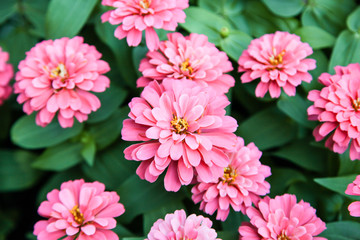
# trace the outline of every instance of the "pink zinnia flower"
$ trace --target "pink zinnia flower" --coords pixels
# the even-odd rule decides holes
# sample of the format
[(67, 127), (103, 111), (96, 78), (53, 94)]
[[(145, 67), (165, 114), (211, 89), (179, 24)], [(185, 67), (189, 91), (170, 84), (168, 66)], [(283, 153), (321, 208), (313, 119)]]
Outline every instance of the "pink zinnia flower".
[(42, 202), (38, 210), (39, 215), (50, 219), (46, 220), (41, 220), (36, 223), (34, 227), (34, 235), (36, 235), (38, 240), (56, 240), (60, 238), (66, 240), (74, 240), (72, 239), (85, 240), (101, 239), (108, 240), (119, 240), (118, 236), (110, 229), (116, 228), (116, 220), (113, 218), (119, 216), (124, 213), (124, 206), (118, 202), (120, 198), (116, 192), (109, 192), (105, 191), (105, 185), (98, 182), (86, 183), (81, 179), (79, 180), (69, 181), (62, 184), (60, 190), (55, 189), (47, 194), (47, 201)]
[(242, 83), (250, 82), (260, 77), (260, 82), (257, 86), (255, 91), (256, 97), (264, 97), (264, 96), (268, 90), (271, 97), (276, 98), (280, 96), (281, 86), (288, 96), (294, 96), (296, 92), (296, 87), (301, 84), (302, 81), (309, 82), (312, 80), (312, 76), (308, 72), (308, 71), (316, 68), (316, 61), (313, 59), (306, 59), (307, 56), (311, 55), (313, 51), (309, 44), (301, 42), (299, 36), (285, 32), (279, 32), (279, 31), (272, 34), (267, 34), (257, 39), (252, 40), (247, 50), (244, 50), (238, 61), (239, 66), (238, 71), (241, 72), (245, 72), (241, 77)]
[(151, 52), (159, 48), (159, 38), (154, 28), (158, 29), (162, 29), (174, 32), (179, 22), (184, 24), (186, 16), (183, 10), (184, 9), (189, 7), (189, 0), (102, 0), (102, 5), (114, 7), (116, 9), (105, 12), (101, 17), (103, 23), (107, 21), (113, 25), (122, 24), (116, 28), (114, 35), (119, 39), (127, 38), (127, 42), (129, 46), (137, 46), (140, 44), (142, 37), (142, 33), (145, 29), (145, 35), (147, 47)]
[(245, 147), (243, 138), (238, 137), (236, 148), (229, 152), (226, 152), (229, 157), (230, 161), (229, 165), (224, 170), (223, 176), (210, 183), (198, 182), (192, 189), (193, 194), (192, 198), (195, 203), (201, 202), (200, 209), (211, 215), (217, 210), (217, 214), (216, 219), (225, 221), (230, 211), (230, 206), (236, 211), (241, 211), (244, 215), (246, 208), (259, 201), (261, 195), (266, 195), (270, 189), (270, 184), (264, 180), (265, 178), (271, 175), (270, 167), (261, 164), (259, 160), (262, 154), (252, 142)]
[(346, 67), (335, 66), (336, 75), (332, 75), (325, 73), (321, 74), (318, 81), (326, 87), (320, 90), (313, 90), (309, 92), (308, 99), (315, 103), (308, 108), (308, 112), (309, 120), (318, 120), (321, 124), (316, 127), (313, 132), (316, 141), (320, 141), (330, 134), (324, 145), (336, 153), (344, 153), (350, 144), (350, 156), (351, 160), (360, 159), (360, 89), (360, 64), (351, 64)]
[[(354, 181), (347, 186), (347, 188), (345, 192), (346, 194), (351, 195), (360, 196), (360, 175), (358, 175)], [(351, 216), (358, 217), (360, 217), (360, 201), (355, 201), (348, 206), (348, 210), (349, 210)]]
[(197, 216), (193, 214), (187, 217), (184, 210), (176, 210), (174, 213), (165, 215), (165, 220), (161, 219), (158, 220), (153, 224), (146, 240), (188, 240), (192, 239), (201, 240), (218, 240), (216, 231), (211, 228), (212, 224), (211, 220), (202, 216)]
[(4, 100), (6, 100), (10, 95), (12, 91), (12, 89), (10, 85), (9, 84), (10, 81), (13, 76), (13, 68), (11, 64), (7, 63), (9, 59), (9, 54), (6, 52), (2, 51), (2, 49), (0, 46), (0, 105), (2, 105)]
[(39, 43), (28, 52), (26, 58), (19, 63), (19, 70), (16, 75), (15, 93), (19, 93), (17, 100), (20, 103), (24, 103), (23, 109), (25, 113), (30, 114), (37, 110), (36, 123), (43, 127), (50, 123), (56, 114), (60, 124), (63, 128), (72, 127), (74, 121), (74, 117), (80, 122), (87, 120), (88, 116), (92, 111), (96, 111), (101, 105), (99, 99), (88, 91), (99, 92), (103, 92), (109, 86), (110, 82), (106, 76), (102, 75), (110, 70), (108, 63), (100, 59), (101, 55), (94, 46), (83, 43), (83, 37), (75, 37), (71, 39), (67, 38), (63, 38), (55, 40), (47, 40)]
[(232, 133), (237, 129), (237, 123), (235, 119), (229, 116), (225, 116), (225, 107), (230, 103), (224, 94), (219, 95), (211, 88), (205, 88), (190, 80), (173, 80), (165, 79), (160, 86), (157, 81), (151, 82), (143, 91), (140, 98), (133, 98), (129, 105), (131, 110), (129, 114), (130, 119), (123, 120), (122, 138), (127, 141), (143, 141), (144, 143), (135, 144), (125, 149), (125, 159), (141, 161), (136, 173), (143, 179), (154, 182), (162, 172), (168, 169), (165, 178), (165, 188), (169, 191), (178, 191), (181, 186), (190, 184), (196, 174), (203, 182), (209, 182), (222, 175), (224, 167), (228, 166), (229, 158), (223, 151), (234, 149), (236, 142), (236, 135)]
[(145, 58), (141, 61), (139, 69), (144, 76), (137, 80), (137, 87), (145, 87), (151, 81), (156, 80), (161, 81), (166, 78), (179, 79), (185, 79), (192, 80), (205, 87), (210, 86), (218, 91), (223, 93), (228, 91), (230, 87), (234, 86), (235, 81), (233, 77), (225, 73), (233, 70), (232, 64), (225, 53), (218, 50), (215, 45), (209, 42), (206, 35), (193, 33), (185, 37), (179, 33), (172, 33), (167, 35), (169, 40), (160, 42), (160, 48), (158, 51), (148, 52)]
[(253, 207), (249, 207), (246, 212), (250, 220), (252, 227), (247, 224), (243, 225), (239, 228), (240, 234), (240, 239), (247, 240), (280, 239), (283, 240), (287, 239), (296, 240), (307, 240), (311, 239), (318, 240), (326, 240), (326, 238), (320, 237), (314, 237), (326, 229), (325, 223), (321, 219), (316, 216), (316, 210), (310, 206), (310, 204), (302, 200), (298, 203), (295, 195), (285, 194), (281, 196), (277, 196), (273, 199), (266, 197), (258, 202), (258, 208)]

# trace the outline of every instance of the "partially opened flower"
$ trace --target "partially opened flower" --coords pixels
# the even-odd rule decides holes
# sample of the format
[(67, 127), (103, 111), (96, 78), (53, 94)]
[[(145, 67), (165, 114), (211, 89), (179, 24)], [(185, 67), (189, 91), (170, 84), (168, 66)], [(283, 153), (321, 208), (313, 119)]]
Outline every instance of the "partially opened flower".
[[(347, 186), (347, 188), (345, 192), (346, 194), (351, 195), (360, 196), (360, 175), (358, 175), (354, 181)], [(348, 210), (349, 210), (351, 216), (358, 217), (360, 217), (360, 201), (355, 201), (348, 206)]]
[(2, 51), (2, 49), (0, 46), (0, 105), (2, 105), (4, 100), (5, 100), (11, 95), (12, 89), (9, 83), (14, 74), (12, 65), (6, 62), (9, 60), (9, 54), (6, 52)]
[(151, 228), (146, 240), (210, 240), (218, 240), (216, 231), (212, 227), (211, 229), (212, 224), (211, 220), (200, 215), (196, 216), (194, 213), (187, 217), (184, 210), (177, 210), (173, 213), (165, 215), (165, 219), (160, 219), (155, 222)]
[(337, 153), (343, 153), (350, 146), (350, 156), (351, 160), (360, 159), (360, 72), (360, 64), (351, 64), (345, 67), (335, 66), (336, 75), (332, 75), (325, 73), (321, 74), (318, 81), (325, 86), (320, 90), (313, 90), (309, 92), (308, 99), (315, 103), (307, 109), (309, 120), (315, 120), (321, 123), (314, 129), (313, 134), (317, 142), (327, 137), (325, 146)]
[(236, 148), (231, 151), (226, 152), (229, 157), (230, 161), (229, 165), (224, 170), (223, 176), (210, 183), (198, 182), (192, 189), (193, 194), (192, 198), (195, 203), (201, 202), (200, 209), (211, 215), (217, 210), (217, 219), (220, 220), (225, 221), (229, 213), (231, 207), (236, 211), (240, 211), (245, 214), (246, 209), (254, 203), (256, 204), (261, 198), (258, 196), (266, 195), (270, 190), (270, 184), (264, 180), (265, 178), (271, 175), (270, 167), (261, 164), (259, 160), (262, 154), (252, 142), (245, 147), (243, 138), (238, 137)]
[(15, 93), (19, 93), (17, 100), (20, 103), (24, 103), (23, 109), (25, 113), (30, 114), (36, 110), (36, 124), (44, 127), (52, 121), (56, 114), (59, 122), (63, 128), (72, 127), (74, 121), (74, 117), (80, 122), (87, 120), (89, 114), (99, 108), (101, 104), (98, 98), (88, 91), (99, 92), (103, 92), (110, 85), (110, 81), (106, 76), (102, 75), (110, 70), (108, 63), (100, 59), (101, 55), (94, 46), (83, 43), (83, 37), (75, 37), (71, 39), (65, 38), (42, 41), (26, 53), (26, 58), (19, 63), (19, 70), (16, 75)]
[(123, 121), (122, 138), (127, 141), (142, 141), (125, 149), (125, 159), (141, 161), (136, 173), (143, 179), (153, 182), (157, 179), (159, 175), (167, 169), (165, 177), (165, 188), (169, 191), (178, 191), (181, 186), (190, 184), (196, 174), (203, 182), (210, 182), (223, 174), (223, 168), (228, 166), (229, 159), (223, 150), (232, 150), (236, 144), (236, 137), (234, 133), (237, 127), (236, 119), (225, 115), (225, 107), (230, 103), (224, 94), (219, 95), (211, 88), (205, 88), (190, 80), (175, 80), (165, 79), (161, 85), (156, 81), (151, 82), (143, 91), (140, 98), (133, 98), (129, 105), (131, 110), (129, 114), (130, 118)]
[(129, 46), (137, 46), (140, 44), (142, 37), (142, 32), (145, 31), (146, 44), (149, 50), (152, 51), (156, 50), (159, 46), (159, 38), (154, 28), (158, 29), (162, 29), (174, 32), (179, 22), (184, 24), (186, 16), (183, 10), (189, 6), (188, 0), (102, 0), (102, 5), (114, 7), (115, 9), (105, 12), (101, 17), (103, 23), (107, 21), (113, 25), (122, 24), (117, 27), (114, 34), (118, 39), (122, 39), (126, 37)]
[(247, 83), (259, 78), (260, 78), (260, 81), (256, 88), (255, 93), (256, 97), (263, 97), (269, 91), (271, 98), (279, 98), (282, 88), (287, 95), (294, 96), (296, 92), (296, 87), (301, 84), (302, 81), (309, 82), (312, 80), (312, 76), (308, 72), (308, 71), (316, 68), (316, 61), (313, 59), (306, 59), (307, 56), (311, 55), (313, 51), (309, 44), (301, 42), (299, 36), (285, 32), (279, 32), (279, 31), (272, 34), (267, 34), (257, 39), (252, 40), (247, 50), (244, 50), (238, 61), (239, 66), (238, 71), (244, 73), (241, 77), (242, 83)]
[(160, 43), (160, 47), (158, 51), (148, 52), (145, 58), (141, 61), (139, 69), (144, 76), (137, 80), (137, 87), (143, 87), (153, 80), (161, 81), (166, 78), (177, 79), (186, 79), (194, 81), (205, 87), (210, 86), (216, 90), (223, 93), (228, 91), (230, 87), (234, 86), (235, 81), (232, 76), (224, 73), (234, 70), (225, 52), (219, 51), (214, 44), (210, 43), (206, 35), (193, 33), (185, 37), (179, 33), (172, 33), (167, 35), (169, 39)]
[(257, 208), (253, 207), (249, 207), (246, 212), (250, 220), (251, 226), (247, 223), (242, 225), (239, 229), (240, 233), (240, 240), (261, 240), (265, 239), (288, 240), (288, 239), (295, 240), (307, 240), (311, 239), (318, 240), (326, 240), (326, 238), (316, 236), (326, 229), (326, 225), (321, 219), (316, 216), (316, 210), (310, 206), (310, 204), (302, 200), (297, 203), (296, 195), (285, 194), (281, 196), (277, 196), (273, 199), (266, 197), (259, 201)]
[(42, 202), (38, 210), (39, 215), (49, 220), (41, 220), (36, 223), (34, 227), (34, 235), (36, 235), (38, 240), (55, 240), (59, 239), (72, 240), (76, 239), (81, 240), (92, 240), (96, 239), (113, 240), (119, 240), (118, 236), (110, 229), (116, 228), (116, 220), (113, 218), (119, 216), (124, 213), (124, 206), (119, 201), (119, 197), (116, 192), (106, 192), (104, 184), (98, 182), (86, 183), (81, 179), (79, 180), (64, 182), (61, 186), (60, 190), (55, 189), (47, 194), (47, 200)]

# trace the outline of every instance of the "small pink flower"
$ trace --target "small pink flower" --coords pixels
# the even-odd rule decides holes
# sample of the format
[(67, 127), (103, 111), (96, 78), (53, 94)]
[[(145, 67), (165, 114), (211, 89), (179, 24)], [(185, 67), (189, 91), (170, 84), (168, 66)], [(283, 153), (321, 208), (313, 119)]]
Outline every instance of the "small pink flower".
[(9, 83), (14, 74), (12, 65), (6, 62), (9, 60), (9, 54), (6, 52), (2, 51), (2, 49), (0, 46), (0, 105), (2, 105), (4, 100), (5, 100), (11, 95), (12, 89)]
[(166, 78), (179, 79), (185, 79), (192, 80), (205, 87), (210, 86), (221, 93), (228, 92), (229, 88), (234, 86), (235, 81), (233, 77), (225, 73), (233, 70), (232, 64), (225, 53), (218, 50), (215, 45), (209, 42), (206, 35), (193, 33), (185, 37), (179, 33), (172, 33), (167, 35), (169, 40), (160, 42), (160, 48), (158, 51), (148, 52), (145, 58), (141, 61), (139, 69), (144, 76), (137, 80), (137, 87), (144, 87), (150, 82), (154, 80), (161, 81)]
[(314, 104), (307, 109), (309, 120), (315, 120), (322, 123), (316, 127), (313, 132), (316, 141), (320, 141), (330, 134), (324, 145), (336, 153), (344, 153), (350, 144), (350, 156), (351, 160), (360, 159), (360, 90), (360, 64), (351, 64), (346, 67), (335, 66), (336, 75), (332, 75), (325, 73), (321, 74), (318, 81), (325, 86), (320, 90), (313, 90), (309, 92), (308, 99), (314, 102)]
[(153, 224), (146, 240), (205, 240), (218, 240), (216, 231), (211, 228), (212, 224), (211, 220), (202, 216), (197, 216), (193, 214), (187, 217), (184, 210), (176, 210), (174, 213), (165, 215), (165, 220), (161, 219), (158, 220)]
[(147, 47), (151, 52), (159, 48), (159, 38), (154, 28), (158, 29), (162, 29), (174, 32), (179, 22), (184, 24), (186, 16), (183, 10), (184, 9), (189, 7), (189, 0), (102, 0), (102, 5), (114, 7), (116, 9), (105, 12), (101, 17), (103, 23), (104, 22), (109, 21), (110, 24), (115, 25), (122, 24), (117, 27), (114, 34), (118, 39), (122, 39), (126, 37), (129, 46), (137, 46), (140, 44), (142, 37), (142, 33), (145, 29), (145, 35)]
[(311, 55), (313, 51), (309, 44), (301, 42), (299, 36), (285, 32), (279, 32), (279, 31), (272, 34), (267, 34), (257, 39), (252, 40), (247, 50), (244, 50), (238, 61), (239, 66), (238, 71), (241, 72), (245, 72), (241, 77), (242, 83), (250, 82), (260, 77), (260, 82), (257, 86), (255, 91), (256, 97), (264, 97), (267, 91), (269, 91), (271, 98), (279, 98), (282, 87), (287, 95), (294, 96), (296, 92), (296, 87), (301, 84), (302, 81), (309, 82), (312, 80), (312, 76), (308, 72), (308, 71), (316, 68), (316, 61), (313, 59), (306, 59), (307, 56)]
[(285, 194), (281, 196), (277, 196), (273, 199), (266, 197), (258, 202), (258, 208), (250, 207), (245, 211), (250, 219), (251, 226), (247, 223), (242, 225), (239, 229), (240, 233), (240, 240), (253, 240), (274, 239), (283, 240), (287, 239), (298, 240), (307, 240), (311, 239), (318, 240), (327, 240), (323, 237), (314, 237), (326, 229), (325, 223), (321, 219), (316, 216), (316, 210), (310, 206), (310, 204), (302, 200), (298, 203), (295, 195)]
[(125, 149), (125, 159), (141, 161), (136, 173), (143, 179), (153, 182), (167, 169), (164, 182), (167, 191), (178, 191), (182, 185), (189, 185), (196, 174), (203, 182), (209, 182), (222, 175), (224, 167), (228, 166), (229, 160), (224, 151), (233, 149), (236, 144), (236, 136), (233, 132), (237, 129), (237, 123), (235, 119), (229, 116), (225, 116), (225, 107), (230, 103), (224, 94), (219, 95), (211, 88), (205, 88), (192, 81), (165, 79), (161, 85), (156, 81), (151, 82), (143, 91), (140, 98), (133, 98), (129, 105), (131, 110), (129, 114), (130, 119), (123, 120), (122, 139), (128, 141), (142, 141)]
[(34, 235), (36, 235), (38, 240), (56, 240), (60, 238), (66, 240), (91, 240), (95, 239), (114, 240), (119, 240), (118, 236), (110, 229), (116, 228), (116, 220), (113, 218), (119, 216), (124, 213), (124, 206), (118, 202), (120, 198), (116, 192), (111, 192), (105, 191), (105, 185), (99, 182), (85, 183), (83, 179), (78, 180), (62, 183), (60, 190), (55, 189), (47, 194), (47, 200), (41, 203), (38, 212), (42, 217), (49, 218), (48, 220), (41, 220), (36, 223), (34, 227)]
[[(347, 188), (345, 192), (346, 194), (351, 195), (360, 196), (360, 175), (358, 175), (354, 181), (347, 186)], [(351, 216), (358, 217), (360, 217), (360, 201), (355, 201), (348, 206), (348, 210), (349, 210)]]
[(80, 122), (87, 120), (88, 116), (92, 111), (96, 111), (101, 105), (99, 99), (88, 91), (99, 92), (103, 92), (109, 86), (110, 81), (106, 76), (102, 75), (110, 70), (108, 63), (100, 59), (101, 55), (94, 46), (83, 43), (83, 37), (75, 37), (71, 39), (67, 38), (63, 38), (55, 40), (47, 40), (39, 43), (28, 52), (26, 58), (19, 63), (19, 70), (16, 75), (15, 93), (19, 93), (17, 100), (20, 103), (24, 103), (23, 109), (25, 113), (30, 114), (35, 111), (38, 111), (35, 123), (43, 127), (50, 123), (56, 114), (60, 124), (64, 128), (73, 126), (74, 117)]
[(230, 161), (229, 165), (224, 170), (223, 176), (213, 182), (208, 183), (198, 182), (192, 189), (193, 194), (192, 198), (195, 203), (201, 202), (200, 209), (211, 215), (217, 210), (217, 219), (225, 222), (230, 210), (230, 206), (236, 211), (240, 211), (245, 215), (246, 208), (259, 201), (261, 195), (266, 195), (270, 190), (270, 184), (264, 180), (265, 178), (271, 175), (270, 167), (261, 164), (259, 160), (262, 154), (253, 143), (248, 144), (248, 146), (244, 146), (244, 141), (242, 138), (238, 137), (236, 148), (231, 151), (226, 152), (229, 157)]

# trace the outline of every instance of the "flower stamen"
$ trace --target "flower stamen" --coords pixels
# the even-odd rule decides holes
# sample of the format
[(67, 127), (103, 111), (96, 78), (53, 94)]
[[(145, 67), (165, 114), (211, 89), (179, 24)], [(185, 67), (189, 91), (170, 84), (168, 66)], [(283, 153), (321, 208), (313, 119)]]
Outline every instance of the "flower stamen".
[(286, 235), (284, 229), (281, 234), (277, 236), (277, 240), (291, 240), (291, 238)]
[(231, 184), (232, 183), (236, 180), (237, 174), (236, 169), (234, 169), (229, 165), (228, 167), (224, 168), (224, 173), (223, 177), (222, 182), (225, 183)]
[(151, 3), (151, 0), (140, 0), (139, 3), (140, 7), (146, 10), (147, 9), (148, 9)]
[(68, 79), (68, 73), (64, 64), (62, 63), (61, 62), (58, 66), (50, 71), (50, 76), (51, 78), (55, 78), (60, 77), (62, 82), (64, 82), (67, 77)]
[(187, 58), (181, 65), (181, 67), (180, 65), (182, 71), (187, 71), (190, 75), (192, 74), (194, 70), (193, 69), (190, 65), (189, 60), (189, 58)]
[(84, 217), (82, 213), (81, 213), (79, 208), (76, 204), (71, 211), (70, 211), (73, 216), (76, 223), (80, 225), (82, 225), (84, 221)]
[(276, 50), (277, 49), (273, 48), (273, 55), (270, 56), (269, 60), (268, 60), (270, 64), (275, 66), (282, 63), (283, 61), (283, 56), (285, 55), (286, 51), (284, 50), (282, 50), (278, 55)]
[(357, 111), (358, 111), (360, 107), (360, 98), (356, 98), (358, 99), (352, 99), (352, 106), (356, 112)]
[(178, 116), (173, 115), (173, 120), (171, 121), (171, 125), (173, 128), (175, 132), (175, 133), (180, 134), (186, 133), (187, 129), (188, 129), (189, 125), (186, 120), (187, 119), (181, 118), (176, 117)]

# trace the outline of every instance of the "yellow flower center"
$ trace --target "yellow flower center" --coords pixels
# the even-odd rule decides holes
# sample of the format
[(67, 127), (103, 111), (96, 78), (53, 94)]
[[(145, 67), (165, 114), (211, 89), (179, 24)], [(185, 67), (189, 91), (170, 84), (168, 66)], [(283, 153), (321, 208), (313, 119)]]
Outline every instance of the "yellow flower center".
[(352, 106), (356, 112), (357, 111), (358, 111), (360, 107), (360, 98), (356, 98), (358, 99), (352, 99)]
[(236, 170), (234, 169), (229, 165), (228, 167), (224, 168), (224, 172), (223, 179), (222, 178), (223, 183), (227, 183), (230, 184), (236, 180), (237, 174)]
[(191, 75), (193, 72), (193, 68), (190, 66), (189, 59), (188, 57), (181, 65), (181, 67), (180, 65), (182, 71), (186, 71)]
[(68, 73), (64, 64), (62, 63), (61, 62), (58, 66), (50, 71), (50, 76), (51, 78), (55, 78), (60, 77), (63, 82), (67, 77), (68, 79)]
[(140, 7), (144, 9), (148, 9), (151, 3), (151, 0), (140, 0), (139, 3)]
[(173, 128), (175, 132), (175, 133), (180, 134), (186, 133), (187, 129), (188, 129), (189, 125), (186, 120), (187, 119), (181, 118), (176, 117), (178, 116), (173, 115), (173, 120), (171, 121), (171, 125)]
[(282, 230), (282, 233), (281, 234), (277, 236), (277, 240), (291, 240), (291, 238), (286, 235), (284, 230), (283, 232)]
[(76, 204), (71, 211), (70, 211), (73, 216), (76, 223), (80, 225), (84, 222), (84, 217), (82, 213), (81, 213), (79, 208)]
[(273, 48), (273, 55), (271, 55), (269, 59), (269, 63), (275, 66), (282, 63), (283, 61), (283, 56), (284, 56), (286, 51), (284, 50), (282, 50), (278, 55), (276, 50), (277, 49)]

